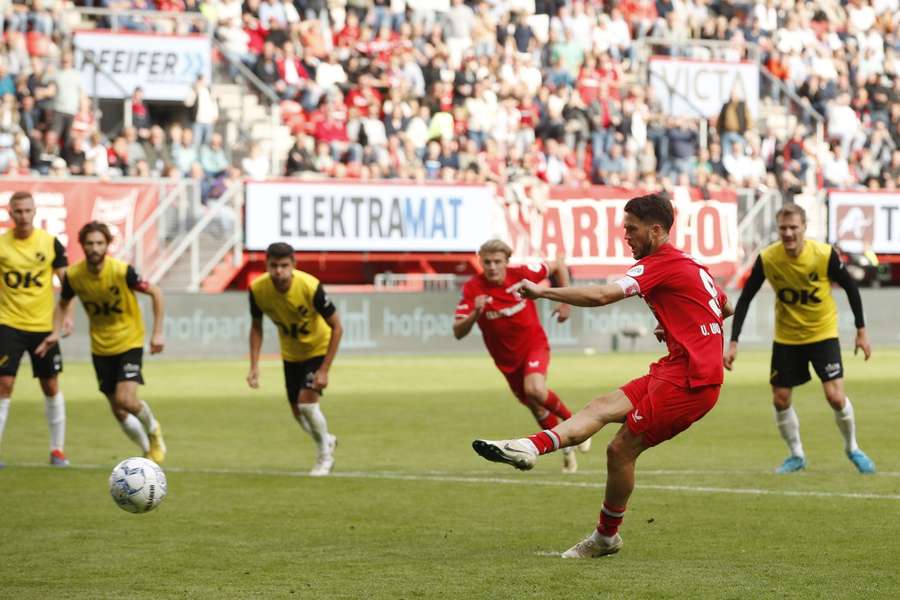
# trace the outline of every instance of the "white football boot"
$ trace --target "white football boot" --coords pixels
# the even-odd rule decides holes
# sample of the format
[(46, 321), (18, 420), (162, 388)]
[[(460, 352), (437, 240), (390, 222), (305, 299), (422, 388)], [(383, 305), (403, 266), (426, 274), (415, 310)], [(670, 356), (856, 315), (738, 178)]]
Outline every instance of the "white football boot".
[(621, 537), (618, 533), (614, 536), (608, 542), (595, 531), (580, 542), (562, 554), (562, 558), (594, 558), (617, 553), (623, 545), (623, 541)]
[(576, 455), (574, 447), (567, 447), (562, 450), (563, 460), (562, 472), (566, 474), (573, 474), (577, 472), (578, 468)]
[(532, 444), (525, 444), (519, 439), (494, 441), (478, 439), (472, 442), (473, 449), (481, 456), (489, 461), (506, 463), (520, 470), (529, 470), (534, 467), (537, 457)]
[(585, 453), (589, 452), (592, 446), (592, 439), (593, 438), (589, 437), (579, 444), (577, 446), (578, 452)]
[(315, 463), (308, 475), (317, 477), (330, 475), (335, 461), (334, 454), (337, 443), (337, 437), (331, 434), (326, 451), (319, 454)]

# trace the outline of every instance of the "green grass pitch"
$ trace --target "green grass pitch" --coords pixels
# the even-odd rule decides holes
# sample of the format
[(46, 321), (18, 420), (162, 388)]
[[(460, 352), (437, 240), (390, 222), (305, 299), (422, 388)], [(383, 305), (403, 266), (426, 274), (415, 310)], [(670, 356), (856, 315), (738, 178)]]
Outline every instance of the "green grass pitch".
[[(817, 382), (798, 389), (795, 400), (809, 462), (808, 471), (787, 477), (772, 474), (787, 452), (775, 429), (767, 384), (768, 353), (743, 352), (713, 412), (681, 436), (648, 452), (639, 460), (637, 483), (622, 530), (625, 546), (619, 555), (591, 561), (563, 561), (557, 555), (592, 530), (600, 504), (605, 473), (604, 447), (615, 429), (599, 432), (591, 453), (579, 456), (581, 471), (572, 477), (561, 474), (559, 456), (544, 457), (533, 472), (524, 473), (480, 459), (469, 447), (474, 437), (513, 437), (537, 429), (526, 410), (514, 401), (486, 355), (441, 357), (338, 357), (323, 407), (339, 440), (335, 477), (315, 479), (304, 476), (313, 462), (313, 444), (291, 417), (283, 393), (280, 363), (264, 363), (262, 391), (245, 387), (246, 362), (149, 362), (142, 392), (162, 422), (169, 447), (169, 496), (155, 512), (136, 516), (117, 509), (107, 494), (107, 475), (114, 464), (137, 451), (114, 422), (86, 364), (68, 364), (62, 382), (67, 401), (69, 470), (47, 468), (47, 432), (38, 387), (31, 379), (20, 378), (0, 455), (9, 465), (0, 471), (0, 598), (653, 598), (900, 598), (900, 351), (878, 349), (870, 363), (845, 352), (848, 393), (855, 403), (860, 443), (878, 464), (878, 475), (861, 477), (843, 455), (841, 439)], [(551, 365), (550, 384), (573, 409), (645, 371), (651, 355), (629, 354), (586, 356), (557, 352)]]

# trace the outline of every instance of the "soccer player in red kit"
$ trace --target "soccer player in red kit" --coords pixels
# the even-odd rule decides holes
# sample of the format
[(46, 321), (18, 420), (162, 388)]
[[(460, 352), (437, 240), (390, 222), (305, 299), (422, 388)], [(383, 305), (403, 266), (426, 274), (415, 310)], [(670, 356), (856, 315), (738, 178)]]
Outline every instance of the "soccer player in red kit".
[(604, 502), (596, 530), (563, 554), (563, 558), (590, 558), (618, 552), (623, 543), (618, 531), (634, 486), (636, 460), (643, 451), (675, 436), (701, 418), (715, 405), (723, 379), (722, 360), (723, 344), (722, 321), (733, 313), (732, 307), (705, 267), (669, 244), (668, 237), (674, 218), (673, 206), (665, 196), (653, 194), (630, 199), (625, 205), (625, 239), (638, 262), (622, 277), (610, 284), (572, 287), (548, 288), (526, 279), (519, 284), (519, 295), (530, 299), (543, 298), (583, 307), (604, 306), (637, 294), (644, 299), (658, 320), (657, 336), (667, 343), (668, 355), (651, 365), (648, 374), (633, 380), (612, 392), (596, 398), (570, 419), (555, 427), (525, 438), (497, 441), (475, 440), (472, 447), (485, 459), (509, 464), (521, 470), (531, 469), (539, 455), (581, 443), (609, 423), (624, 423), (607, 448), (607, 478)]
[[(519, 296), (515, 292), (515, 285), (524, 280), (540, 282), (549, 277), (560, 285), (569, 285), (568, 273), (562, 258), (552, 263), (537, 263), (525, 266), (509, 266), (509, 259), (513, 250), (504, 242), (495, 238), (484, 243), (478, 251), (483, 273), (472, 277), (463, 287), (462, 297), (456, 309), (453, 331), (456, 339), (461, 339), (469, 333), (476, 322), (482, 331), (484, 342), (497, 367), (505, 377), (511, 389), (520, 402), (530, 409), (541, 427), (549, 429), (571, 416), (571, 412), (556, 394), (547, 388), (546, 379), (550, 356), (549, 342), (540, 321), (533, 301)], [(563, 472), (570, 473), (577, 472), (577, 462), (572, 448), (564, 450)], [(554, 311), (560, 323), (569, 318), (570, 306), (561, 303)], [(589, 449), (589, 442), (579, 447), (583, 452)]]

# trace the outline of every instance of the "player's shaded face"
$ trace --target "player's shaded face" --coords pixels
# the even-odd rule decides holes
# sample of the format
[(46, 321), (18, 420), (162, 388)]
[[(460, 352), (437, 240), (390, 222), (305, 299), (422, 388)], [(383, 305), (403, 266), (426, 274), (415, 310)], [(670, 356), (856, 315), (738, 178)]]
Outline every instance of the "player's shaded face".
[(267, 260), (267, 271), (276, 287), (278, 289), (283, 291), (290, 286), (292, 275), (294, 268), (294, 261), (288, 256), (283, 258), (271, 258)]
[(484, 273), (486, 279), (490, 282), (496, 284), (502, 284), (506, 277), (507, 268), (509, 260), (504, 252), (491, 252), (479, 255), (480, 260)]
[(785, 249), (788, 253), (799, 252), (802, 247), (805, 237), (806, 225), (799, 214), (785, 214), (778, 218), (778, 229), (780, 239)]
[(33, 199), (20, 199), (10, 204), (9, 209), (10, 215), (14, 223), (16, 229), (20, 231), (29, 231), (32, 227), (33, 221), (35, 214), (35, 205)]
[(653, 226), (643, 222), (632, 214), (626, 212), (624, 220), (624, 226), (625, 232), (624, 239), (631, 249), (634, 258), (638, 260), (648, 255), (652, 252), (652, 232)]
[(90, 264), (95, 266), (102, 263), (108, 250), (108, 243), (104, 235), (100, 231), (91, 232), (86, 235), (82, 245), (86, 260)]

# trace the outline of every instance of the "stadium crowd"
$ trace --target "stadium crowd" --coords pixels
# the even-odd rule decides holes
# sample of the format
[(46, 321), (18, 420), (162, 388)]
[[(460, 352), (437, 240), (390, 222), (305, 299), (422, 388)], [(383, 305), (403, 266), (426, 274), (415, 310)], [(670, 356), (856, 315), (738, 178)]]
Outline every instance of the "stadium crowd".
[[(579, 185), (593, 183), (650, 189), (688, 183), (711, 190), (725, 186), (768, 187), (794, 193), (810, 182), (820, 186), (900, 189), (900, 13), (897, 0), (799, 1), (624, 0), (617, 2), (542, 0), (451, 0), (447, 10), (431, 11), (433, 4), (414, 0), (160, 0), (122, 0), (98, 4), (122, 8), (195, 11), (214, 24), (226, 56), (245, 65), (281, 98), (281, 112), (296, 142), (282, 162), (285, 176), (507, 182), (530, 175), (552, 184)], [(222, 121), (207, 82), (199, 80), (187, 103), (196, 106), (192, 123), (154, 122), (138, 89), (133, 98), (133, 126), (107, 138), (99, 129), (91, 101), (83, 94), (66, 40), (67, 25), (63, 2), (14, 2), (0, 1), (4, 37), (0, 62), (0, 173), (192, 177), (202, 181), (206, 195), (242, 176), (265, 177), (271, 165), (258, 145), (233, 160), (215, 126)], [(654, 47), (654, 53), (725, 60), (748, 58), (750, 44), (757, 44), (768, 71), (824, 118), (825, 137), (819, 139), (811, 113), (794, 108), (796, 126), (755, 122), (737, 93), (704, 128), (697, 119), (668, 117), (651, 89), (638, 75), (640, 39), (664, 38), (684, 45)], [(119, 27), (172, 30), (166, 20), (121, 19)], [(763, 78), (764, 103), (787, 99)], [(713, 50), (688, 43), (693, 39), (727, 42)]]

